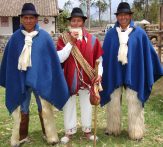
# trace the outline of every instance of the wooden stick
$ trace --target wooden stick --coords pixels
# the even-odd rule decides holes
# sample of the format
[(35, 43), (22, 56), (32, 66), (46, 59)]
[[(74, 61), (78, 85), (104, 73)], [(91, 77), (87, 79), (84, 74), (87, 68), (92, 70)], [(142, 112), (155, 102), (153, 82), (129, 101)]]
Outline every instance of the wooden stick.
[[(96, 138), (97, 126), (97, 107), (95, 104), (94, 109), (94, 147), (96, 147), (96, 140), (97, 136)], [(100, 62), (97, 60), (95, 64), (95, 74), (97, 78), (98, 76), (98, 66)]]
[(96, 139), (97, 125), (97, 106), (95, 104), (94, 109), (94, 143), (93, 147), (96, 147)]

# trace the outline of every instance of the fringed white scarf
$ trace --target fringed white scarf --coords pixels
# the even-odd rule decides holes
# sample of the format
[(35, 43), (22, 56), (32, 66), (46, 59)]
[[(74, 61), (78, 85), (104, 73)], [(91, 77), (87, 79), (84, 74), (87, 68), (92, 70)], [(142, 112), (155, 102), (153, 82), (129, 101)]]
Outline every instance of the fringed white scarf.
[(22, 32), (25, 36), (25, 44), (21, 53), (19, 57), (18, 64), (18, 69), (21, 70), (26, 71), (27, 69), (27, 67), (31, 67), (32, 66), (31, 57), (32, 43), (32, 41), (33, 43), (32, 38), (38, 34), (38, 31), (34, 31), (29, 33), (27, 31), (23, 30), (22, 31)]
[(129, 35), (133, 29), (134, 28), (126, 28), (128, 29), (124, 32), (121, 31), (121, 28), (117, 27), (116, 28), (118, 34), (120, 46), (119, 45), (118, 57), (118, 61), (122, 62), (122, 65), (124, 65), (128, 63), (127, 55), (128, 53), (128, 47), (127, 42), (128, 44)]

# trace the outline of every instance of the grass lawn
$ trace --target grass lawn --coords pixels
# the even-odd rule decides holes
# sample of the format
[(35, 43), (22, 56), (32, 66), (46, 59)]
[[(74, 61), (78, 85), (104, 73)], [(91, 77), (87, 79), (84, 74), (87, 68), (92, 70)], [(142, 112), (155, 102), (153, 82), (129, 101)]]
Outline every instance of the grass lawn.
[[(97, 143), (97, 147), (159, 147), (163, 146), (163, 78), (154, 85), (152, 93), (148, 101), (145, 106), (145, 125), (146, 129), (144, 138), (140, 142), (129, 140), (127, 132), (127, 114), (126, 101), (123, 97), (123, 104), (122, 111), (123, 115), (122, 120), (122, 130), (121, 134), (117, 137), (111, 136), (107, 136), (104, 134), (105, 126), (106, 126), (105, 107), (102, 108), (98, 107), (97, 126), (98, 126), (97, 133), (99, 140)], [(12, 128), (12, 119), (7, 110), (5, 106), (5, 102), (4, 89), (0, 87), (0, 147), (10, 147), (10, 140)], [(41, 134), (41, 128), (38, 115), (37, 114), (37, 107), (34, 98), (32, 98), (30, 108), (31, 112), (30, 117), (29, 132), (29, 136), (31, 140), (30, 143), (27, 143), (21, 146), (25, 147), (44, 147), (48, 146), (46, 142), (42, 139)], [(71, 142), (67, 145), (58, 144), (56, 147), (93, 147), (93, 143), (88, 141), (84, 140), (83, 135), (81, 129), (80, 120), (78, 122), (78, 131), (76, 135)], [(63, 113), (58, 111), (54, 109), (59, 138), (60, 138), (64, 135), (63, 122)], [(78, 116), (80, 114), (78, 111)], [(79, 116), (78, 119), (79, 120)]]

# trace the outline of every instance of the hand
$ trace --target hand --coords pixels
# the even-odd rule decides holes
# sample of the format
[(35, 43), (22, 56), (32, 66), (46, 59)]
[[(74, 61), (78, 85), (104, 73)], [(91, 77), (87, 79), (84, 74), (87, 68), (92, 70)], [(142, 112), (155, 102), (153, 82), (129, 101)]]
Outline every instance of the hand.
[(71, 32), (70, 34), (72, 43), (70, 44), (74, 45), (77, 40), (78, 36), (79, 36), (78, 32)]
[(79, 37), (79, 33), (74, 31), (75, 32), (71, 32), (70, 34), (72, 38), (77, 39)]

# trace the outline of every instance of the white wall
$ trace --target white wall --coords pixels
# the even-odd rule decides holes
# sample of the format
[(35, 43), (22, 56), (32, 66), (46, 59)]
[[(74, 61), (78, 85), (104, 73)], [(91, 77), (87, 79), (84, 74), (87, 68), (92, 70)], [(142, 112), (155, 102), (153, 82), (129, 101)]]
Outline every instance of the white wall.
[(1, 24), (1, 16), (0, 18), (0, 35), (11, 35), (13, 32), (12, 21), (12, 17), (9, 17), (9, 26), (7, 27), (2, 27)]
[[(51, 32), (52, 30), (55, 34), (55, 18), (53, 17), (39, 17), (39, 23), (40, 27), (47, 31), (47, 32), (51, 34)], [(45, 20), (48, 20), (46, 23)]]
[[(39, 17), (39, 23), (40, 27), (47, 31), (47, 32), (51, 34), (51, 32), (52, 30), (55, 34), (55, 18), (53, 17)], [(12, 21), (12, 17), (9, 17), (9, 26), (7, 27), (1, 27), (1, 16), (0, 18), (0, 35), (11, 35), (13, 33), (13, 29), (12, 25), (13, 25)], [(44, 21), (45, 19), (49, 21), (47, 23)]]

